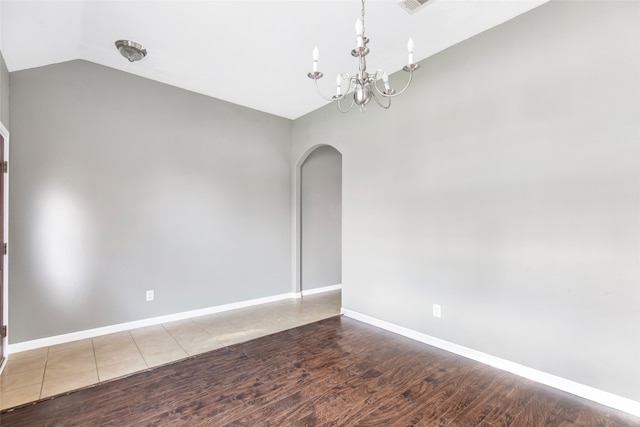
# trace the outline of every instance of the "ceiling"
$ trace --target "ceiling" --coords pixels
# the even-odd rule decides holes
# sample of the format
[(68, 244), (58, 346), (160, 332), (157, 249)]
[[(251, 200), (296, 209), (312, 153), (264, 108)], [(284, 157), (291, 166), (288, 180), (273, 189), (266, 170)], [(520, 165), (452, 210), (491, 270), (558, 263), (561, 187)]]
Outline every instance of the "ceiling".
[[(341, 72), (356, 73), (358, 61), (349, 54), (355, 43), (354, 22), (360, 14), (360, 2), (356, 0), (315, 1), (309, 0), (257, 1), (113, 0), (1, 0), (0, 5), (0, 47), (10, 72), (77, 59), (82, 59), (289, 119), (295, 119), (326, 104), (317, 94), (313, 82), (305, 75), (312, 69), (312, 50), (316, 44), (320, 52), (319, 70), (327, 76), (318, 82), (324, 92), (331, 94), (335, 91), (335, 76)], [(549, 0), (432, 0), (422, 9), (411, 16), (398, 5), (398, 0), (379, 0), (366, 3), (365, 27), (371, 51), (367, 58), (369, 71), (382, 68), (390, 74), (401, 69), (407, 60), (406, 44), (410, 35), (414, 39), (416, 62), (544, 3)], [(141, 62), (130, 63), (117, 52), (114, 43), (117, 39), (129, 39), (143, 44), (149, 53)]]

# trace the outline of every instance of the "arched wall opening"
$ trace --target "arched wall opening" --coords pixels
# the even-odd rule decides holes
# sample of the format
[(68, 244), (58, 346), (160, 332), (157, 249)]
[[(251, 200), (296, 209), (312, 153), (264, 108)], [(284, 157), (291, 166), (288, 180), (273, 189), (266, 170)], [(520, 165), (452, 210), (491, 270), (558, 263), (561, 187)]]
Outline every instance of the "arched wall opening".
[(299, 160), (296, 166), (296, 199), (295, 208), (296, 230), (296, 251), (295, 270), (296, 291), (302, 294), (309, 294), (339, 288), (341, 284), (342, 258), (342, 154), (330, 145), (317, 145), (306, 151)]

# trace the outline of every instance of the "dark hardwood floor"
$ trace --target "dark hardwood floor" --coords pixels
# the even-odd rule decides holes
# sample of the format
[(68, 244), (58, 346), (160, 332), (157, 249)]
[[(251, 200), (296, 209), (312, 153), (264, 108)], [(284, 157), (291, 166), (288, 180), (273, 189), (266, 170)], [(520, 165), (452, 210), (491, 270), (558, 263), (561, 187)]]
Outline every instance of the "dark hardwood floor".
[(345, 426), (640, 426), (640, 419), (478, 363), (344, 317), (336, 317), (204, 354), (117, 380), (3, 412), (0, 416), (2, 426)]

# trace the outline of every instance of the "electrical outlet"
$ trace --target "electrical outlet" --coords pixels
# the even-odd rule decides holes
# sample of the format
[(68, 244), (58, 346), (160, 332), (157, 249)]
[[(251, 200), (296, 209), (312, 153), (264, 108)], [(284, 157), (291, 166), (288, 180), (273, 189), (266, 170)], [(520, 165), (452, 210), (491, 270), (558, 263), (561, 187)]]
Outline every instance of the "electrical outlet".
[(146, 301), (153, 301), (154, 299), (154, 290), (147, 290), (146, 293)]
[(441, 306), (437, 304), (433, 304), (433, 316), (436, 317), (440, 318), (441, 316)]

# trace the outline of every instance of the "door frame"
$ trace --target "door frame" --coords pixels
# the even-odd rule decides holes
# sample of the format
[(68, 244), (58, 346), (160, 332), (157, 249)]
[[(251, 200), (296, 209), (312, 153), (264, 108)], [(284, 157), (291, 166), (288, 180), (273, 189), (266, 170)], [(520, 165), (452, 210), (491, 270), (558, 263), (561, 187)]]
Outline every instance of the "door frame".
[[(0, 327), (5, 324), (8, 330), (8, 288), (9, 282), (8, 265), (9, 257), (7, 250), (7, 254), (1, 254), (4, 258), (4, 267), (2, 272), (3, 276), (1, 301), (2, 307), (2, 317)], [(8, 244), (9, 238), (9, 232), (8, 221), (9, 215), (8, 211), (9, 201), (9, 173), (4, 174), (4, 200), (1, 201), (4, 207), (3, 218), (3, 224), (0, 225), (3, 227), (4, 243)], [(0, 122), (0, 133), (4, 140), (4, 151), (3, 155), (4, 160), (8, 162), (9, 158), (9, 144), (10, 136), (9, 132), (2, 122)], [(0, 357), (2, 364), (0, 364), (0, 373), (3, 370), (7, 360), (8, 352), (8, 332), (6, 337), (2, 338), (2, 353)], [(0, 242), (0, 250), (2, 250), (1, 246), (3, 242)]]

